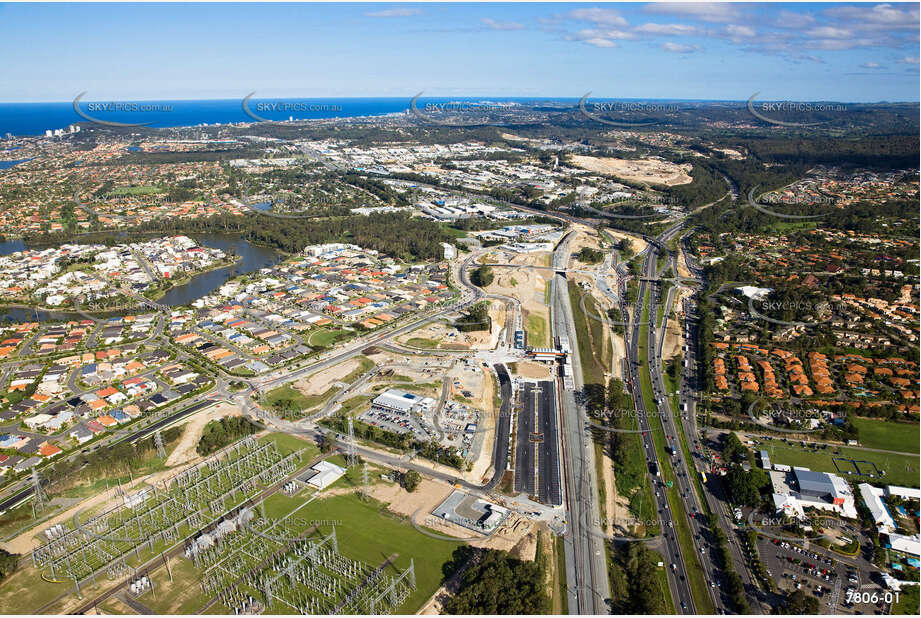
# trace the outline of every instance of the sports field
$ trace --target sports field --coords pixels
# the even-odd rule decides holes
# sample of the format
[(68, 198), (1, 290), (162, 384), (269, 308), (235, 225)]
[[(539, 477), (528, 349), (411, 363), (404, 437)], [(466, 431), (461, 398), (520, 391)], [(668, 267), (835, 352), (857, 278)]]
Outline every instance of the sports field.
[(910, 453), (918, 453), (921, 442), (919, 438), (919, 427), (917, 423), (906, 423), (859, 417), (853, 417), (851, 421), (858, 431), (860, 445), (867, 447)]
[[(830, 447), (816, 450), (807, 445), (805, 449), (798, 443), (785, 444), (780, 440), (766, 440), (755, 448), (767, 450), (772, 463), (806, 467), (816, 471), (827, 472), (837, 472), (832, 458), (845, 458), (860, 461), (871, 461), (885, 473), (881, 480), (887, 483), (912, 487), (919, 487), (919, 464), (921, 464), (921, 457), (889, 454), (870, 451), (847, 447)], [(861, 470), (867, 467), (861, 465)]]

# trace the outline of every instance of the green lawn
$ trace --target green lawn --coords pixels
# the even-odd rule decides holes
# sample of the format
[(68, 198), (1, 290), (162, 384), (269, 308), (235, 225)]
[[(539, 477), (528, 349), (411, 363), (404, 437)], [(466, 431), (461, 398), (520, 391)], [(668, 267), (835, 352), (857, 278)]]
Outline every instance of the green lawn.
[(413, 337), (407, 340), (406, 344), (413, 347), (427, 349), (436, 349), (440, 343), (432, 339), (423, 338), (419, 337)]
[(582, 290), (576, 283), (569, 281), (568, 290), (573, 318), (575, 324), (580, 363), (582, 368), (583, 379), (586, 384), (596, 383), (600, 384), (604, 383), (604, 355), (602, 349), (604, 332), (604, 326), (599, 319), (590, 319), (585, 316), (586, 311), (597, 318), (599, 313), (591, 296), (586, 296), (585, 313), (581, 309)]
[(909, 586), (904, 588), (898, 593), (898, 602), (893, 602), (891, 612), (894, 615), (918, 615), (919, 609), (919, 591), (921, 587), (917, 586)]
[(267, 406), (276, 409), (288, 407), (299, 410), (306, 409), (309, 405), (309, 398), (302, 393), (289, 385), (285, 385), (274, 389), (265, 394), (264, 401)]
[[(919, 487), (919, 464), (921, 460), (918, 456), (908, 456), (874, 452), (847, 447), (828, 447), (824, 449), (803, 448), (798, 442), (785, 444), (779, 439), (762, 441), (756, 448), (767, 450), (772, 463), (806, 467), (816, 471), (836, 473), (836, 469), (832, 460), (833, 457), (843, 457), (861, 461), (870, 461), (886, 472), (881, 481), (892, 484), (913, 487)], [(864, 478), (851, 475), (843, 474), (843, 476), (851, 478)], [(838, 462), (844, 471), (843, 462)]]
[(321, 328), (309, 334), (307, 341), (308, 345), (316, 347), (327, 347), (349, 334), (349, 331), (343, 329), (329, 328)]
[(260, 442), (274, 441), (282, 454), (287, 455), (296, 451), (306, 449), (302, 456), (302, 461), (306, 462), (319, 455), (320, 451), (316, 444), (312, 441), (302, 439), (290, 434), (282, 433), (271, 433), (260, 438)]
[(137, 195), (152, 195), (166, 192), (166, 189), (156, 186), (131, 186), (127, 187), (116, 187), (108, 194), (114, 196)]
[(917, 423), (908, 423), (888, 421), (877, 419), (858, 417), (852, 417), (851, 422), (859, 431), (859, 443), (866, 447), (897, 451), (908, 453), (919, 453), (919, 428)]
[(527, 313), (526, 320), (527, 343), (533, 347), (545, 347), (549, 346), (549, 340), (547, 328), (547, 322), (543, 316), (531, 313)]

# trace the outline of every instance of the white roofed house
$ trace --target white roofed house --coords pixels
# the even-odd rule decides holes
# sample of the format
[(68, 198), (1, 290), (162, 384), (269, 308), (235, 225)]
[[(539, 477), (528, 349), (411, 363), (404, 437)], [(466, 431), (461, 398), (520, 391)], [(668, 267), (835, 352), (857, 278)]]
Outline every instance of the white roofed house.
[(884, 490), (874, 487), (867, 483), (863, 483), (857, 486), (862, 498), (878, 527), (878, 532), (888, 534), (896, 529), (895, 523), (888, 510), (888, 508), (883, 500)]

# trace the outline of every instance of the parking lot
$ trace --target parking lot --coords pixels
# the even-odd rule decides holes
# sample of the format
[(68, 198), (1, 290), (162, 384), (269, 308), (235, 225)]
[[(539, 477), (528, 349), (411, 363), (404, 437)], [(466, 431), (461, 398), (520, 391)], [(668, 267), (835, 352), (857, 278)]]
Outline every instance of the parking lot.
[(433, 436), (424, 428), (418, 419), (411, 417), (393, 413), (374, 410), (369, 410), (358, 416), (359, 420), (388, 431), (401, 434), (406, 433), (413, 433), (418, 440), (425, 442), (431, 440)]
[(885, 604), (881, 601), (876, 605), (871, 603), (861, 604), (848, 603), (849, 595), (847, 590), (883, 592), (880, 585), (870, 579), (870, 574), (846, 563), (789, 542), (760, 537), (758, 543), (759, 554), (779, 592), (799, 589), (818, 598), (823, 613), (873, 614), (885, 613)]

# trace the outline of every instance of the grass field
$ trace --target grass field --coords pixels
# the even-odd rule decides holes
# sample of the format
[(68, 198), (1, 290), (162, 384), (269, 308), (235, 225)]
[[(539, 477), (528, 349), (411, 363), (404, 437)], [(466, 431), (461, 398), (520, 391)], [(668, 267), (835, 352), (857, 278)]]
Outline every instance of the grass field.
[(858, 430), (859, 442), (862, 446), (908, 453), (918, 453), (921, 442), (919, 438), (919, 428), (917, 423), (907, 423), (888, 421), (877, 419), (857, 417), (852, 417), (851, 421)]
[[(589, 320), (580, 308), (580, 302), (583, 292), (575, 282), (568, 281), (568, 291), (576, 332), (579, 357), (583, 375), (583, 381), (587, 384), (595, 383), (600, 384), (604, 383), (604, 360), (602, 351), (603, 325), (599, 320)], [(597, 309), (592, 298), (589, 295), (586, 299), (586, 311), (597, 317)]]
[(547, 326), (547, 322), (542, 316), (532, 313), (528, 313), (526, 317), (526, 322), (525, 326), (527, 334), (527, 340), (528, 344), (534, 347), (545, 347), (549, 346), (549, 340)]
[(306, 449), (302, 456), (302, 461), (308, 461), (319, 455), (320, 451), (316, 444), (312, 441), (304, 440), (292, 435), (284, 433), (271, 433), (260, 438), (260, 442), (274, 441), (279, 450), (283, 455), (287, 455), (298, 450)]
[(406, 344), (413, 347), (427, 349), (436, 349), (440, 343), (432, 339), (423, 338), (419, 337), (414, 337), (407, 340)]
[(166, 192), (166, 189), (156, 186), (132, 186), (128, 187), (116, 187), (108, 194), (114, 196), (137, 195), (152, 195)]
[(552, 610), (554, 615), (568, 615), (567, 579), (566, 579), (564, 538), (560, 536), (554, 536), (555, 580), (556, 584), (553, 591), (552, 600)]
[(893, 602), (891, 612), (894, 615), (918, 615), (919, 609), (919, 591), (921, 587), (917, 586), (909, 586), (903, 588), (899, 594), (899, 599), (897, 603)]
[(327, 347), (349, 334), (349, 331), (343, 329), (327, 328), (321, 328), (311, 333), (307, 340), (307, 344), (315, 347)]
[(359, 366), (342, 379), (342, 382), (350, 384), (360, 377), (360, 376), (374, 368), (375, 363), (365, 356), (358, 356)]
[(306, 409), (309, 405), (309, 398), (299, 391), (288, 385), (285, 385), (274, 389), (266, 393), (264, 401), (269, 407), (276, 408), (289, 405), (299, 410)]
[(919, 465), (921, 457), (881, 453), (846, 447), (831, 447), (815, 450), (801, 447), (798, 443), (785, 444), (780, 440), (765, 440), (756, 448), (767, 450), (772, 463), (807, 467), (815, 471), (836, 473), (836, 469), (832, 460), (833, 456), (872, 462), (885, 473), (881, 480), (893, 484), (914, 487), (919, 487)]

